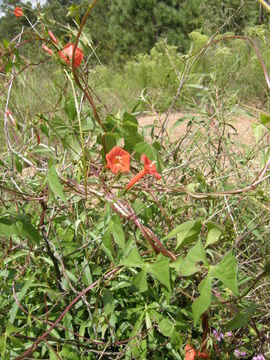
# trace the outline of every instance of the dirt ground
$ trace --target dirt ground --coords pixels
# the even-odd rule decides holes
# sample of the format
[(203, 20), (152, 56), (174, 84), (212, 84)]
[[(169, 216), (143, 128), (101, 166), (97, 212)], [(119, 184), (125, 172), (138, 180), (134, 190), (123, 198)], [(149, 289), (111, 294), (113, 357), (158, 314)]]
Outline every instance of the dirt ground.
[[(232, 125), (234, 128), (227, 126), (228, 133), (233, 134), (236, 140), (244, 144), (249, 145), (255, 145), (255, 139), (251, 127), (252, 123), (256, 123), (258, 121), (255, 116), (249, 116), (239, 115), (230, 117), (230, 119), (225, 121)], [(197, 114), (185, 113), (177, 112), (171, 114), (168, 120), (167, 130), (171, 141), (175, 141), (185, 135), (187, 129), (187, 125), (190, 120), (194, 122), (194, 119), (203, 121), (207, 122), (209, 120), (201, 115)], [(166, 114), (162, 114), (161, 116), (151, 115), (142, 116), (138, 118), (139, 123), (141, 127), (143, 127), (154, 124), (161, 126), (165, 118)], [(179, 125), (173, 128), (173, 126), (178, 120), (183, 118), (185, 119)], [(218, 127), (219, 125), (216, 120), (212, 120), (212, 125)], [(150, 128), (146, 130), (149, 133), (151, 129)]]

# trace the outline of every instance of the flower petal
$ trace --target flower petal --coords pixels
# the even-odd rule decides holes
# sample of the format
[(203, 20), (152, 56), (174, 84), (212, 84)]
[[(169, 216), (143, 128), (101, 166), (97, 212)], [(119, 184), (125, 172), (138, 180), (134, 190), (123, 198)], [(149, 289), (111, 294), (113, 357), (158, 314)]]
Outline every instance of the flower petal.
[(110, 152), (106, 154), (106, 158), (107, 162), (106, 168), (109, 167), (113, 173), (124, 172), (129, 172), (130, 170), (130, 154), (126, 151), (118, 146), (116, 146), (112, 148)]
[(50, 31), (49, 29), (48, 34), (52, 40), (57, 46), (58, 43), (58, 39), (56, 38), (51, 30)]
[(191, 345), (187, 344), (185, 347), (185, 353), (186, 351), (185, 360), (195, 360), (196, 358), (196, 351)]
[(23, 11), (20, 7), (16, 7), (14, 10), (14, 14), (16, 17), (20, 17), (24, 15)]
[[(69, 65), (71, 64), (74, 48), (74, 44), (70, 43), (69, 43), (62, 50), (58, 52), (59, 56), (65, 61), (67, 65)], [(75, 68), (77, 68), (81, 63), (83, 59), (83, 51), (78, 47), (76, 47), (74, 61)]]
[(157, 170), (155, 165), (151, 160), (150, 161), (144, 153), (141, 157), (141, 159), (144, 163), (144, 166), (146, 173), (153, 175), (158, 179), (161, 179), (161, 175), (157, 172)]

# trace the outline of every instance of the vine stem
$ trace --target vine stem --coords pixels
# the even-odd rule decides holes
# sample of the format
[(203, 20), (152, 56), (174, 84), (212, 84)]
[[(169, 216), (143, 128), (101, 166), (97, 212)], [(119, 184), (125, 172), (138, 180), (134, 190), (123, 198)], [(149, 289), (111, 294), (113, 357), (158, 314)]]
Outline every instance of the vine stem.
[[(46, 332), (45, 332), (39, 337), (37, 339), (23, 354), (17, 357), (16, 356), (16, 360), (20, 360), (25, 359), (25, 358), (30, 356), (36, 348), (41, 341), (46, 339), (47, 335), (49, 335), (51, 331), (55, 328), (65, 315), (78, 301), (83, 296), (89, 291), (94, 288), (100, 283), (100, 279), (90, 285), (78, 294), (76, 298), (74, 298), (72, 302), (67, 306), (57, 319)], [(113, 269), (103, 276), (103, 279), (107, 279), (112, 277), (115, 274), (122, 268), (118, 267), (114, 269)]]
[(85, 191), (87, 195), (87, 178), (86, 161), (85, 156), (84, 141), (82, 129), (80, 113), (80, 109), (79, 108), (75, 90), (73, 82), (67, 71), (65, 70), (66, 75), (70, 81), (73, 93), (75, 104), (78, 120), (80, 135), (81, 146), (82, 152), (83, 169), (84, 173), (84, 179)]
[(85, 14), (84, 15), (75, 41), (74, 46), (72, 57), (72, 68), (74, 79), (79, 88), (81, 89), (89, 102), (91, 106), (96, 120), (105, 133), (107, 130), (105, 126), (102, 122), (98, 114), (93, 98), (89, 92), (83, 87), (80, 81), (76, 72), (75, 63), (75, 53), (78, 46), (79, 39), (82, 32), (83, 28), (90, 13), (97, 1), (98, 0), (93, 0), (89, 6)]

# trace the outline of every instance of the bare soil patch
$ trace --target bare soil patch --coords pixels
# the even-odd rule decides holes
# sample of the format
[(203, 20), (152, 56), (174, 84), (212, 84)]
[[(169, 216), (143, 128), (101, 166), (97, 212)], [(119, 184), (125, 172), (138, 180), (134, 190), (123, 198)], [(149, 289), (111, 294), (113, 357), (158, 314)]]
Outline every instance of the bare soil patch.
[[(227, 122), (233, 127), (227, 126), (226, 133), (232, 135), (236, 141), (246, 145), (255, 145), (255, 139), (251, 127), (252, 123), (256, 123), (257, 121), (256, 117), (239, 115), (233, 115)], [(180, 112), (176, 112), (171, 114), (168, 119), (167, 129), (167, 134), (171, 141), (176, 141), (185, 135), (187, 131), (187, 126), (189, 121), (192, 121), (192, 118), (198, 120), (208, 122), (209, 119), (199, 114), (184, 113)], [(143, 127), (155, 124), (157, 127), (157, 129), (161, 127), (165, 119), (166, 114), (162, 114), (161, 116), (155, 115), (149, 115), (138, 117), (139, 125)], [(212, 120), (212, 125), (218, 129), (221, 126), (216, 120)], [(176, 126), (174, 126), (178, 120), (184, 118), (183, 122)], [(156, 129), (155, 132), (159, 132)], [(151, 130), (149, 127), (149, 132)]]

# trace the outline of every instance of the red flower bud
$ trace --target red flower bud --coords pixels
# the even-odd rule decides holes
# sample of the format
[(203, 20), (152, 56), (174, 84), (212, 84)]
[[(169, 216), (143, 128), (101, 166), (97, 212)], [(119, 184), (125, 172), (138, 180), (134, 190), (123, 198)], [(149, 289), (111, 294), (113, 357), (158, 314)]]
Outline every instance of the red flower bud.
[[(59, 56), (65, 61), (67, 65), (71, 65), (72, 61), (72, 58), (74, 50), (74, 44), (70, 43), (69, 43), (62, 50), (58, 52)], [(76, 69), (79, 65), (80, 65), (83, 59), (83, 52), (78, 46), (75, 51), (74, 64)]]
[(53, 55), (53, 51), (48, 47), (46, 45), (42, 44), (42, 48), (46, 51), (51, 55)]
[(49, 29), (48, 34), (54, 43), (57, 45), (59, 41), (58, 40), (54, 35), (52, 31), (50, 31)]
[(24, 15), (24, 14), (21, 8), (20, 7), (16, 7), (14, 10), (14, 14), (16, 17), (20, 17)]

